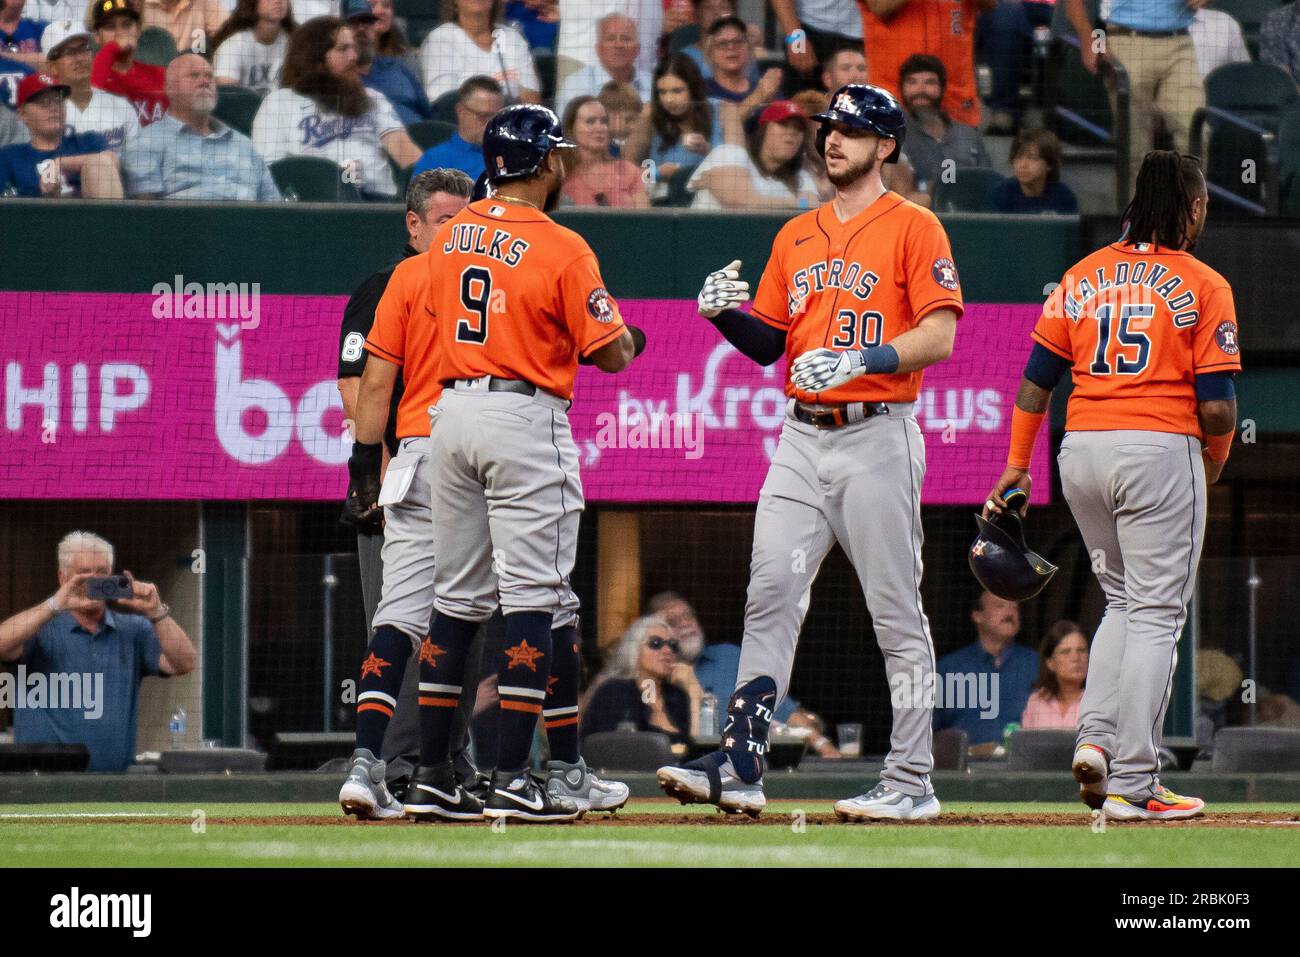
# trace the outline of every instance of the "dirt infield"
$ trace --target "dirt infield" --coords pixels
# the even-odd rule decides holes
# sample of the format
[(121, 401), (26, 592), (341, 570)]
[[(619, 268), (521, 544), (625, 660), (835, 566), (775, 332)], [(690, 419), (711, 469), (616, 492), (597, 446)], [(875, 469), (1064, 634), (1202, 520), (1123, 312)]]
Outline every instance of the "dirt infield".
[[(849, 824), (839, 821), (832, 813), (810, 813), (801, 817), (805, 826), (874, 827), (1068, 827), (1089, 826), (1090, 819), (1086, 810), (1075, 813), (998, 814), (949, 814), (932, 821)], [(739, 827), (790, 827), (797, 823), (795, 813), (781, 811), (752, 819), (744, 815), (707, 815), (678, 813), (592, 814), (568, 826), (576, 828), (638, 827), (646, 826)], [(384, 827), (484, 827), (484, 822), (422, 824), (404, 819), (385, 821), (357, 821), (340, 815), (311, 816), (209, 817), (205, 823), (209, 826), (294, 827), (315, 826)], [(1181, 821), (1107, 821), (1106, 827), (1205, 828), (1300, 827), (1300, 813), (1219, 812)], [(34, 815), (23, 822), (44, 824), (191, 825), (190, 817), (119, 817), (75, 818), (52, 815), (47, 818)]]

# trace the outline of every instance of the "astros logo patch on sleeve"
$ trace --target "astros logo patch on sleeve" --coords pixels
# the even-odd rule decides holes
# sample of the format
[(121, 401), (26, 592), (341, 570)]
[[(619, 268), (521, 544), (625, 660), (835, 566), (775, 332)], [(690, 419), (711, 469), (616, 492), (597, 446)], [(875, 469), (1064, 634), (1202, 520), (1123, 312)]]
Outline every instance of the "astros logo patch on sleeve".
[(957, 290), (959, 283), (955, 266), (951, 259), (943, 257), (936, 260), (932, 267), (932, 276), (939, 285), (950, 291)]
[(1230, 320), (1224, 320), (1216, 329), (1215, 335), (1218, 346), (1227, 355), (1234, 356), (1239, 353), (1239, 345), (1236, 324)]
[(602, 287), (592, 291), (588, 298), (587, 307), (590, 314), (596, 321), (605, 325), (613, 321), (613, 311), (610, 305), (606, 290)]

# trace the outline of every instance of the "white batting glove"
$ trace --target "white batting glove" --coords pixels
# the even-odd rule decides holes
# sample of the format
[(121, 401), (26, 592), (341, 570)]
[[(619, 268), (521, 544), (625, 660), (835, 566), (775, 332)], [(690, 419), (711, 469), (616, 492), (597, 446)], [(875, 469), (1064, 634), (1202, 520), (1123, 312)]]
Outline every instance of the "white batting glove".
[(827, 391), (861, 376), (865, 371), (865, 363), (861, 350), (841, 351), (821, 348), (808, 351), (799, 356), (790, 367), (791, 380), (798, 389), (805, 392), (820, 392)]
[(737, 307), (749, 298), (749, 284), (739, 279), (739, 270), (742, 264), (740, 260), (735, 260), (725, 267), (709, 274), (697, 298), (698, 312), (709, 319), (716, 316), (723, 310)]

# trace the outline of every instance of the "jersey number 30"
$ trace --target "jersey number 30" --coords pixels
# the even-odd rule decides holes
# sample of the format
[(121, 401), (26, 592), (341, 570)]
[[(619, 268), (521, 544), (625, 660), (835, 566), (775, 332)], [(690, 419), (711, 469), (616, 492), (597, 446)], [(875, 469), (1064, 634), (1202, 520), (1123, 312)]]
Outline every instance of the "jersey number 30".
[(471, 266), (463, 270), (460, 280), (460, 297), (463, 308), (471, 314), (471, 318), (463, 318), (458, 321), (456, 329), (456, 341), (483, 345), (488, 337), (488, 320), (489, 306), (492, 295), (492, 275), (488, 269), (480, 266)]
[[(1098, 343), (1090, 373), (1097, 376), (1116, 374), (1125, 375), (1138, 375), (1148, 366), (1151, 340), (1145, 333), (1131, 328), (1132, 319), (1142, 320), (1144, 329), (1154, 314), (1154, 304), (1125, 304), (1120, 308), (1118, 328), (1113, 329), (1114, 304), (1105, 304), (1097, 308), (1095, 315), (1098, 325)], [(1114, 368), (1107, 359), (1113, 330), (1120, 347), (1137, 348), (1137, 355), (1130, 359), (1122, 349), (1116, 348)]]

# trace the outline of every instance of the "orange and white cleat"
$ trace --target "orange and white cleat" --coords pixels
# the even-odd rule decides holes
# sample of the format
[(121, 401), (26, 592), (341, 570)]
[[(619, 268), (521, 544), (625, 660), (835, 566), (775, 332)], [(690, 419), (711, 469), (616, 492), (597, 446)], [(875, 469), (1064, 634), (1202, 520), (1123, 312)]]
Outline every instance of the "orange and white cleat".
[(1196, 817), (1204, 814), (1205, 802), (1201, 798), (1181, 796), (1164, 787), (1159, 787), (1148, 796), (1136, 797), (1113, 794), (1107, 795), (1103, 807), (1103, 812), (1107, 818), (1115, 820), (1175, 820)]

